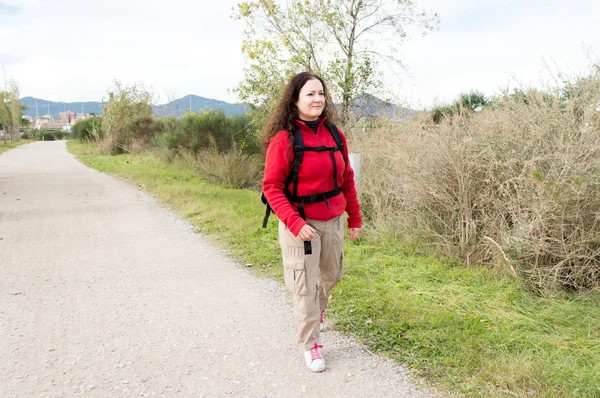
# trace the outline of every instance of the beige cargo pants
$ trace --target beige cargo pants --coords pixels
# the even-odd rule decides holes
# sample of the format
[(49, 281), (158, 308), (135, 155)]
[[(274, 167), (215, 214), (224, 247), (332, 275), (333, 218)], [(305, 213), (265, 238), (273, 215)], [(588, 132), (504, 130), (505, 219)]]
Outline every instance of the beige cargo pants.
[(279, 241), (281, 246), (284, 269), (284, 278), (286, 287), (293, 293), (293, 297), (297, 342), (305, 350), (311, 349), (315, 342), (319, 341), (319, 324), (321, 311), (326, 309), (331, 289), (341, 279), (343, 272), (343, 253), (344, 231), (341, 218), (337, 217), (331, 220), (325, 221), (308, 219), (307, 222), (318, 231), (317, 237), (311, 241), (312, 247), (312, 254), (304, 255), (304, 242), (293, 235), (280, 220), (279, 225)]

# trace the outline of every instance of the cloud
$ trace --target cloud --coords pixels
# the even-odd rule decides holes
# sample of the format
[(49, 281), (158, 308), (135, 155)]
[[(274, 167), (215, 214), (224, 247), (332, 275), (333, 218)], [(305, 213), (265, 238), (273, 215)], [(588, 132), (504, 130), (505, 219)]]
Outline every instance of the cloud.
[(408, 65), (413, 78), (406, 81), (399, 91), (414, 106), (423, 105), (429, 107), (437, 103), (447, 103), (456, 98), (460, 93), (474, 89), (482, 91), (489, 95), (496, 94), (503, 88), (521, 85), (539, 87), (549, 83), (553, 84), (551, 73), (553, 68), (569, 73), (582, 73), (590, 64), (585, 50), (590, 49), (600, 55), (600, 43), (595, 16), (600, 14), (600, 6), (597, 2), (578, 0), (568, 3), (549, 1), (518, 4), (511, 1), (481, 2), (470, 2), (465, 0), (463, 9), (454, 9), (446, 16), (440, 11), (442, 23), (439, 31), (423, 37), (415, 37), (403, 46), (404, 61)]
[(116, 79), (128, 85), (140, 81), (151, 87), (158, 96), (170, 95), (181, 96), (190, 93), (230, 101), (236, 100), (229, 92), (242, 78), (242, 58), (240, 50), (243, 26), (238, 22), (230, 19), (231, 9), (238, 0), (224, 0), (216, 3), (177, 1), (104, 0), (100, 7), (83, 6), (80, 1), (63, 0), (50, 3), (46, 2), (25, 6), (21, 20), (10, 25), (12, 37), (19, 37), (18, 41), (2, 43), (0, 53), (9, 53), (16, 57), (23, 56), (23, 60), (8, 70), (19, 82), (22, 94), (38, 96), (45, 95), (57, 100), (98, 99), (105, 95), (109, 85)]
[(22, 10), (19, 7), (8, 4), (1, 2), (0, 3), (0, 18), (17, 14)]
[[(175, 0), (106, 0), (86, 3), (79, 0), (1, 0), (0, 4), (19, 9), (0, 23), (0, 53), (8, 74), (18, 81), (22, 94), (63, 101), (100, 100), (116, 78), (128, 85), (141, 81), (162, 100), (168, 97), (181, 97), (189, 93), (234, 102), (236, 97), (228, 91), (242, 80), (243, 59), (240, 49), (244, 27), (242, 22), (230, 19), (232, 9), (240, 0), (199, 1)], [(462, 91), (478, 89), (490, 94), (502, 87), (517, 81), (528, 84), (544, 79), (544, 59), (568, 70), (579, 71), (587, 64), (583, 48), (590, 48), (600, 55), (600, 37), (595, 19), (600, 15), (600, 2), (593, 0), (532, 0), (528, 2), (513, 0), (418, 0), (417, 8), (439, 12), (441, 20), (440, 30), (421, 38), (416, 30), (409, 41), (400, 47), (402, 58), (413, 77), (386, 81), (390, 89), (415, 104), (430, 106), (437, 97), (440, 102), (452, 101)]]

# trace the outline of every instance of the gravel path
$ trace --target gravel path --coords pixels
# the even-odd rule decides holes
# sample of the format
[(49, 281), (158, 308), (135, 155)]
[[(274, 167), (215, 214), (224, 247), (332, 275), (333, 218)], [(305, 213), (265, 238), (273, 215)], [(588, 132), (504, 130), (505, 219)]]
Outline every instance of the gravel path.
[(0, 397), (141, 396), (217, 397), (413, 397), (441, 395), (411, 379), (400, 365), (372, 355), (351, 338), (329, 330), (322, 336), (327, 369), (322, 375), (309, 372), (295, 349), (290, 296), (278, 283), (253, 276), (195, 234), (187, 223), (179, 219), (149, 196), (127, 183), (85, 167), (66, 151), (65, 141), (32, 143), (0, 155), (0, 368)]

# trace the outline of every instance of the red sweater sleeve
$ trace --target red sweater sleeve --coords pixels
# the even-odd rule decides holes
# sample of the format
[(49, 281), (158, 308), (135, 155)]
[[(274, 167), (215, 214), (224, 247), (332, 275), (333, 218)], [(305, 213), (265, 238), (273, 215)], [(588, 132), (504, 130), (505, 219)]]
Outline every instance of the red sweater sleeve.
[(350, 164), (348, 147), (345, 135), (340, 131), (341, 138), (344, 145), (345, 168), (344, 173), (344, 181), (342, 186), (342, 190), (346, 201), (346, 211), (348, 215), (348, 228), (362, 228), (362, 218), (360, 210), (360, 206), (354, 178), (354, 172)]
[(287, 227), (294, 236), (297, 236), (301, 228), (307, 223), (300, 216), (297, 210), (289, 201), (284, 193), (285, 182), (290, 172), (293, 155), (288, 132), (281, 130), (270, 142), (267, 151), (266, 156), (264, 178), (262, 187), (263, 192), (275, 214)]

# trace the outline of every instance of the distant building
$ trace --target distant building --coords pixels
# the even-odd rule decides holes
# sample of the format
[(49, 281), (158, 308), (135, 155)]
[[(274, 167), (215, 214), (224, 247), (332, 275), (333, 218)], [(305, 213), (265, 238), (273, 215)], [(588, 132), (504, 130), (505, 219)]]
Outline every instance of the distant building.
[(54, 121), (51, 115), (45, 115), (38, 117), (34, 117), (34, 124), (36, 129), (39, 129)]
[(67, 123), (72, 123), (75, 119), (76, 121), (76, 113), (69, 111), (65, 111), (67, 112), (61, 112), (60, 111), (58, 120)]
[(31, 126), (34, 122), (34, 118), (32, 116), (26, 115), (21, 116), (27, 121), (27, 127)]
[(44, 129), (51, 130), (65, 130), (66, 126), (70, 126), (66, 121), (62, 120), (57, 120), (48, 123), (43, 126)]

